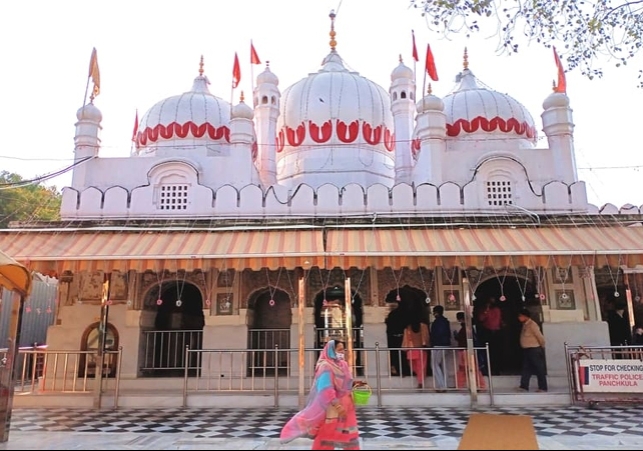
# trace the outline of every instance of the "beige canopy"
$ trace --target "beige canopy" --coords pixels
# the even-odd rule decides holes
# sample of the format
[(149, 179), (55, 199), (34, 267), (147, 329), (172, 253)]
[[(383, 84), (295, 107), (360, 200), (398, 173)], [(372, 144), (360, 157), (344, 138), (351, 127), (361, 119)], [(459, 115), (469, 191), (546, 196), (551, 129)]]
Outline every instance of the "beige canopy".
[(24, 296), (30, 295), (32, 284), (32, 278), (28, 269), (1, 251), (0, 252), (0, 286), (9, 290), (17, 292)]

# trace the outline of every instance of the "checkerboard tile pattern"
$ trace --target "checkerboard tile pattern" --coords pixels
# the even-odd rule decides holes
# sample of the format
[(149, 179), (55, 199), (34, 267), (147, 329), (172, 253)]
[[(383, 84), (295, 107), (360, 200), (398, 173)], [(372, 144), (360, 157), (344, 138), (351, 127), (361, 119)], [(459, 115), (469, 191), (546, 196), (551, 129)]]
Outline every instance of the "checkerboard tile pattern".
[[(196, 437), (227, 438), (277, 438), (284, 423), (295, 413), (296, 409), (222, 409), (218, 408), (190, 409), (166, 408), (162, 409), (124, 409), (99, 411), (87, 409), (14, 409), (11, 424), (11, 431), (65, 431), (84, 432), (189, 433)], [(513, 407), (469, 409), (443, 407), (439, 408), (402, 407), (398, 408), (376, 408), (366, 407), (358, 409), (360, 435), (366, 439), (391, 439), (415, 437), (425, 439), (444, 437), (460, 438), (471, 413), (531, 415), (538, 437), (575, 436), (619, 436), (624, 434), (643, 438), (643, 406), (585, 408), (575, 407), (539, 407), (535, 408)]]

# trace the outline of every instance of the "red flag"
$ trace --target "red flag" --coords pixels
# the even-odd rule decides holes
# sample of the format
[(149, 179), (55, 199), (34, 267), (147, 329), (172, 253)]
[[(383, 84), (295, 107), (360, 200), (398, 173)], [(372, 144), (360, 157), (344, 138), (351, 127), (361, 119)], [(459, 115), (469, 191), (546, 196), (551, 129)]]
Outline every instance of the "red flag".
[(256, 65), (261, 64), (261, 61), (256, 51), (252, 42), (251, 40), (250, 54), (251, 60), (251, 64), (255, 64)]
[(426, 70), (428, 74), (433, 81), (438, 81), (438, 76), (436, 67), (433, 55), (429, 44), (427, 44), (426, 63)]
[(232, 83), (232, 87), (233, 89), (237, 87), (240, 81), (241, 77), (241, 72), (237, 53), (235, 52), (234, 62), (233, 66), (232, 77), (233, 75)]
[(138, 114), (138, 110), (136, 110), (135, 121), (132, 137), (132, 141), (136, 141), (138, 131), (139, 123)]
[(554, 56), (556, 65), (558, 70), (558, 82), (556, 86), (554, 91), (561, 93), (566, 93), (566, 78), (564, 69), (561, 61), (558, 55), (555, 47), (553, 47)]
[(414, 32), (412, 29), (412, 55), (413, 59), (417, 62), (419, 61), (419, 58), (417, 50)]

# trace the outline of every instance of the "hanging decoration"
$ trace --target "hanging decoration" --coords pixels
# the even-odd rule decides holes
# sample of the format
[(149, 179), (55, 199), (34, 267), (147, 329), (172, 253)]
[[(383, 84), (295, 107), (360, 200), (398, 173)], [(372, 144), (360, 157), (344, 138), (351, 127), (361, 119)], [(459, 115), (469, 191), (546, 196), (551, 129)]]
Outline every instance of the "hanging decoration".
[(181, 299), (177, 299), (176, 301), (176, 305), (177, 307), (181, 307), (182, 305), (182, 301)]
[(397, 275), (395, 270), (391, 267), (391, 269), (395, 283), (396, 289), (396, 294), (395, 301), (399, 303), (402, 299), (401, 300), (400, 289), (400, 284), (403, 274), (404, 268), (402, 267), (400, 268), (399, 275)]
[(516, 283), (518, 286), (519, 290), (521, 294), (521, 299), (523, 303), (526, 301), (526, 292), (529, 279), (528, 268), (525, 275), (524, 280), (524, 285), (521, 284), (521, 279), (519, 276), (517, 269), (515, 265), (511, 265), (513, 266)]
[(508, 273), (506, 266), (503, 270), (503, 274), (501, 279), (499, 273), (495, 268), (495, 266), (491, 266), (494, 272), (500, 286), (500, 295), (499, 300), (502, 302), (506, 301), (506, 297), (504, 293), (504, 285), (507, 275), (507, 271)]
[(157, 298), (156, 304), (157, 306), (161, 306), (163, 303), (163, 301), (160, 297), (158, 300)]
[(204, 302), (205, 306), (209, 308), (211, 305), (211, 295), (212, 289), (211, 284), (209, 284), (206, 278), (205, 271), (201, 270), (200, 273), (202, 277), (203, 281), (203, 285), (205, 290), (206, 298)]
[(616, 270), (616, 275), (613, 274), (609, 260), (607, 262), (607, 267), (609, 274), (611, 280), (614, 287), (614, 297), (616, 298), (620, 297), (620, 294), (618, 290), (618, 279), (621, 263), (621, 257), (619, 254)]
[(183, 270), (183, 275), (182, 273), (180, 287), (179, 289), (179, 270), (177, 265), (176, 275), (177, 279), (176, 281), (177, 299), (175, 303), (177, 307), (181, 307), (182, 303), (183, 303), (182, 299), (182, 295), (185, 287), (185, 284), (187, 276), (187, 271)]
[(428, 290), (427, 289), (424, 277), (422, 271), (422, 267), (418, 265), (418, 270), (424, 291), (427, 296), (425, 300), (425, 302), (428, 306), (431, 302), (431, 297), (430, 297), (436, 277), (435, 274), (436, 269), (435, 268), (431, 277), (431, 281)]
[(327, 270), (327, 276), (325, 282), (323, 276), (321, 268), (318, 267), (320, 278), (320, 282), (322, 283), (323, 289), (323, 300), (322, 305), (327, 307), (328, 303), (326, 296), (327, 288), (329, 284), (331, 275), (331, 270)]
[(268, 268), (265, 268), (268, 281), (268, 287), (270, 298), (269, 303), (268, 303), (270, 307), (274, 307), (276, 303), (275, 302), (275, 296), (278, 289), (279, 282), (283, 268), (284, 267), (280, 267), (277, 274), (277, 277), (275, 285), (271, 285), (270, 278), (270, 276)]

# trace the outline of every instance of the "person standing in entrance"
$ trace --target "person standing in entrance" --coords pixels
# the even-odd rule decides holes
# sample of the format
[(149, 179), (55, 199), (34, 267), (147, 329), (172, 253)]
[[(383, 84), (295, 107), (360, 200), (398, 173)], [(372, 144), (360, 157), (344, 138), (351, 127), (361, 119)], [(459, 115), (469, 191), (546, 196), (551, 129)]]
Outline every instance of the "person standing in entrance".
[(445, 348), (451, 347), (451, 335), (449, 322), (444, 316), (444, 307), (440, 305), (436, 305), (432, 311), (435, 318), (430, 327), (431, 363), (435, 390), (439, 392), (444, 392), (447, 386), (447, 372), (445, 356)]
[(524, 308), (519, 311), (518, 319), (522, 324), (522, 328), (520, 336), (520, 344), (523, 350), (523, 359), (522, 372), (519, 390), (524, 391), (529, 391), (530, 380), (532, 375), (536, 375), (538, 384), (537, 392), (546, 392), (548, 389), (546, 374), (545, 349), (545, 339), (537, 323), (531, 319), (531, 314), (528, 309)]
[(429, 347), (429, 331), (427, 325), (418, 318), (414, 318), (410, 325), (405, 329), (402, 347), (409, 348), (406, 352), (412, 372), (415, 373), (418, 384), (418, 388), (423, 388), (427, 365), (428, 357), (427, 353), (424, 348)]
[(479, 333), (482, 343), (489, 343), (489, 348), (490, 360), (489, 365), (492, 375), (500, 375), (500, 370), (501, 348), (502, 344), (500, 336), (502, 325), (502, 311), (496, 304), (495, 297), (491, 297), (486, 301), (485, 306), (479, 314), (477, 320), (480, 327)]

